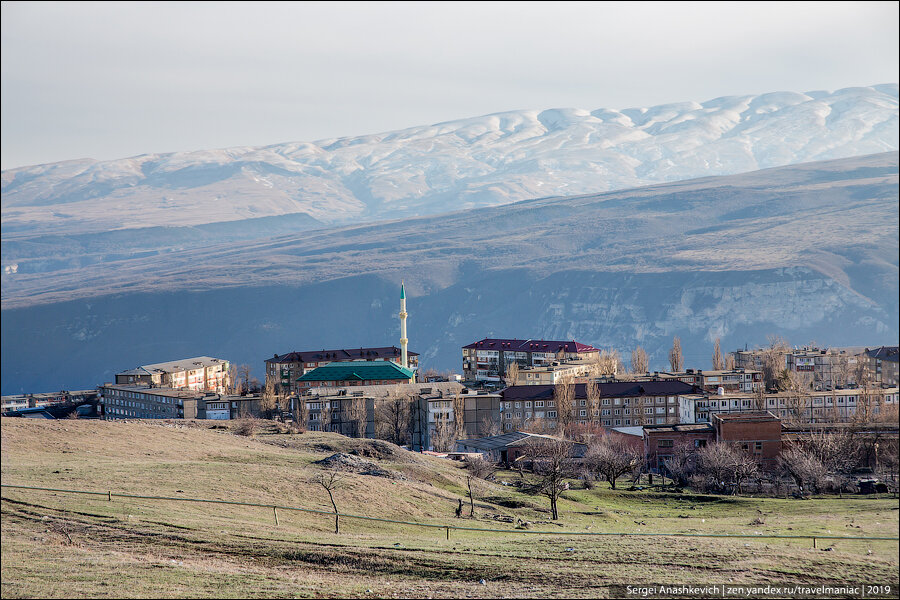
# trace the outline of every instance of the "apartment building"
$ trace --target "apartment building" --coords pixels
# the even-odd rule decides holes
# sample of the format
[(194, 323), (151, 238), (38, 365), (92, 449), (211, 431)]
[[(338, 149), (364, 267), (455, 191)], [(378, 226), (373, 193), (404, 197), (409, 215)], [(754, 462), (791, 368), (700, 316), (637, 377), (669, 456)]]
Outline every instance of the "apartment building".
[(198, 418), (198, 409), (208, 393), (196, 391), (138, 385), (105, 384), (99, 387), (102, 411), (106, 419), (189, 419)]
[(640, 381), (667, 380), (677, 380), (696, 387), (702, 390), (715, 393), (721, 388), (728, 392), (752, 392), (764, 386), (762, 372), (758, 370), (741, 368), (732, 370), (717, 370), (687, 369), (681, 372), (655, 372), (644, 375), (631, 376), (632, 380)]
[[(266, 369), (266, 382), (274, 381), (280, 393), (289, 394), (296, 394), (299, 390), (296, 380), (307, 373), (321, 366), (337, 362), (352, 362), (391, 361), (401, 366), (402, 356), (401, 349), (395, 346), (382, 347), (308, 351), (302, 352), (292, 352), (281, 355), (276, 355), (265, 361)], [(418, 367), (418, 353), (408, 352), (409, 370), (416, 371)]]
[[(618, 382), (600, 383), (596, 406), (592, 408), (588, 392), (588, 384), (573, 384), (574, 396), (572, 422), (581, 425), (591, 424), (614, 427), (683, 422), (680, 414), (682, 405), (690, 407), (698, 395), (694, 387), (679, 381)], [(552, 427), (559, 419), (554, 393), (555, 386), (545, 385), (529, 386), (511, 386), (500, 392), (502, 400), (501, 419), (503, 431), (515, 430), (539, 420), (547, 422)]]
[[(778, 352), (778, 369), (794, 373), (807, 374), (816, 389), (827, 390), (856, 383), (856, 368), (861, 348), (850, 347), (842, 348), (820, 348), (813, 346), (799, 347)], [(758, 349), (732, 352), (736, 368), (763, 370), (765, 350)]]
[(584, 382), (591, 372), (595, 362), (590, 360), (579, 359), (553, 362), (545, 366), (529, 366), (521, 367), (517, 373), (515, 381), (508, 381), (509, 385), (554, 385), (563, 380), (567, 380)]
[(144, 365), (117, 373), (114, 382), (121, 385), (148, 385), (185, 390), (224, 393), (230, 385), (230, 364), (227, 360), (205, 356), (201, 356), (173, 361)]
[(554, 362), (562, 362), (570, 360), (596, 360), (601, 352), (592, 346), (573, 341), (529, 340), (514, 339), (486, 338), (462, 347), (463, 367), (463, 374), (466, 381), (477, 381), (498, 382), (505, 376), (510, 363), (518, 363), (520, 370), (529, 367), (548, 367)]
[(865, 362), (871, 381), (877, 385), (888, 386), (898, 386), (898, 360), (900, 360), (900, 348), (897, 346), (883, 346), (875, 349), (865, 349), (859, 358)]
[[(733, 393), (711, 394), (693, 399), (695, 422), (712, 422), (713, 415), (769, 411), (784, 421), (814, 423), (877, 419), (890, 410), (895, 410), (898, 405), (898, 387), (888, 388), (858, 388), (822, 391), (796, 392), (769, 392), (762, 394)], [(683, 411), (686, 415), (690, 408)]]

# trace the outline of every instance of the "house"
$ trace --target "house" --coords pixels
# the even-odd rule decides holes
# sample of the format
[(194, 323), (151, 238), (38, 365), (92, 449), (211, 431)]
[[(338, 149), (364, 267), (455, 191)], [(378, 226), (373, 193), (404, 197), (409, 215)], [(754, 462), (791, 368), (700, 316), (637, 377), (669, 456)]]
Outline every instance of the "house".
[(766, 410), (751, 413), (737, 414), (715, 414), (711, 423), (647, 425), (643, 427), (644, 454), (647, 467), (655, 472), (665, 470), (665, 460), (682, 448), (699, 449), (715, 442), (728, 443), (738, 445), (741, 449), (755, 457), (763, 467), (772, 468), (781, 451), (781, 419)]
[[(486, 460), (493, 462), (501, 462), (508, 465), (527, 455), (529, 449), (532, 445), (543, 441), (560, 439), (552, 436), (516, 431), (499, 435), (474, 439), (465, 439), (456, 441), (456, 451), (464, 453), (479, 453)], [(572, 443), (572, 458), (580, 459), (584, 457), (587, 449), (586, 445), (581, 443)]]
[(315, 387), (334, 387), (409, 384), (415, 383), (415, 375), (414, 371), (402, 367), (393, 361), (377, 360), (362, 362), (331, 362), (311, 370), (296, 379), (297, 388), (300, 392)]
[(116, 374), (115, 383), (121, 385), (145, 385), (202, 392), (223, 392), (231, 385), (230, 364), (227, 360), (205, 356), (196, 357), (139, 366)]
[[(295, 381), (303, 375), (321, 366), (336, 362), (352, 362), (391, 361), (401, 366), (402, 356), (402, 350), (394, 345), (389, 347), (379, 347), (308, 351), (302, 352), (292, 352), (281, 355), (276, 355), (265, 361), (266, 367), (266, 382), (274, 381), (279, 391), (288, 395), (297, 393), (299, 389)], [(418, 353), (408, 352), (409, 370), (416, 371), (418, 367)]]
[(600, 351), (592, 346), (573, 341), (557, 341), (529, 339), (525, 340), (515, 339), (486, 338), (462, 347), (463, 365), (463, 374), (466, 381), (489, 381), (498, 382), (506, 375), (509, 365), (516, 361), (520, 368), (549, 366), (554, 362), (580, 359), (589, 361), (598, 359)]

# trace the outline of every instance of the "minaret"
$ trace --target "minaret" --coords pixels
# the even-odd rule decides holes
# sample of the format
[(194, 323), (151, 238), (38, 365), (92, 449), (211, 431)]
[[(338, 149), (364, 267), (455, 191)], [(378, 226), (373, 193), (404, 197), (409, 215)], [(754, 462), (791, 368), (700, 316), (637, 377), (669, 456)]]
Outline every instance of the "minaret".
[(407, 316), (406, 307), (406, 300), (404, 284), (401, 281), (400, 306), (399, 318), (400, 320), (400, 329), (401, 363), (401, 367), (409, 369), (408, 360), (407, 345), (408, 341), (407, 337), (406, 320)]

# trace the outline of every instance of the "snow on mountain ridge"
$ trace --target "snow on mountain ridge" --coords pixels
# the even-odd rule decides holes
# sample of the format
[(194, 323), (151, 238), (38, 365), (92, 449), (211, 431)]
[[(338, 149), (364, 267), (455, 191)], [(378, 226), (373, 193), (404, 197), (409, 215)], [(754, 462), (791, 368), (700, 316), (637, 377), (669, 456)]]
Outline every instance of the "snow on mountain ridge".
[(269, 145), (147, 155), (111, 161), (72, 161), (3, 171), (3, 229), (45, 234), (61, 228), (92, 231), (173, 223), (186, 225), (301, 212), (330, 223), (430, 214), (463, 208), (497, 205), (535, 197), (591, 193), (704, 176), (730, 174), (789, 164), (882, 152), (898, 149), (898, 85), (892, 84), (824, 92), (777, 92), (753, 96), (729, 96), (702, 102), (678, 102), (647, 108), (585, 110), (576, 108), (512, 111), (371, 135)]

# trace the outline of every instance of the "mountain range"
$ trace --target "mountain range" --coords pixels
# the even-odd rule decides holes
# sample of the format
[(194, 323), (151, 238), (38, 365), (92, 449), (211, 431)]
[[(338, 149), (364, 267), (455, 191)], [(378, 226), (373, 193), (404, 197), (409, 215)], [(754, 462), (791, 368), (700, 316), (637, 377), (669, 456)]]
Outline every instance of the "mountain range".
[(90, 387), (136, 365), (196, 355), (216, 355), (260, 370), (265, 357), (292, 350), (387, 345), (398, 341), (397, 294), (401, 278), (409, 291), (411, 349), (421, 354), (422, 366), (459, 370), (460, 346), (486, 336), (573, 339), (627, 353), (638, 343), (648, 350), (653, 368), (662, 368), (673, 335), (681, 336), (689, 366), (706, 367), (716, 336), (726, 349), (762, 343), (771, 332), (798, 343), (814, 339), (829, 345), (895, 344), (898, 336), (898, 90), (894, 84), (829, 92), (777, 93), (635, 109), (517, 111), (357, 138), (139, 157), (103, 162), (80, 160), (2, 172), (2, 393)]

